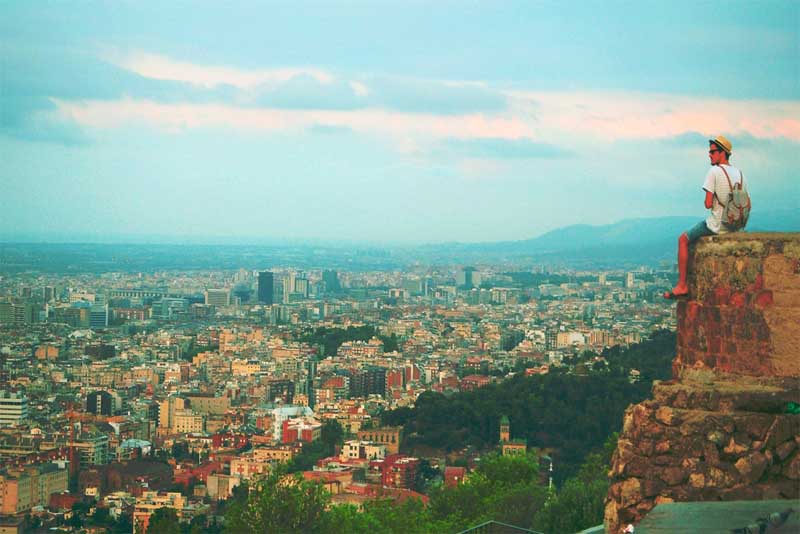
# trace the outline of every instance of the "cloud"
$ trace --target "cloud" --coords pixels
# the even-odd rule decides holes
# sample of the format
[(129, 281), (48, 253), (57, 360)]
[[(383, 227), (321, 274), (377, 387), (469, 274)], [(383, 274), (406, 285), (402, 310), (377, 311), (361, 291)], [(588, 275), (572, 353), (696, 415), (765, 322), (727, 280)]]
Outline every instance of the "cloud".
[(508, 108), (506, 96), (497, 90), (493, 90), (479, 83), (457, 82), (449, 82), (392, 77), (381, 77), (368, 79), (371, 92), (371, 103), (376, 106), (407, 112), (433, 113), (446, 115), (479, 112), (489, 112), (494, 113), (503, 111)]
[(258, 87), (241, 95), (240, 102), (245, 102), (249, 105), (258, 107), (288, 109), (357, 109), (366, 107), (368, 103), (361, 89), (354, 89), (351, 83), (338, 80), (323, 83), (313, 76), (306, 74), (300, 74), (278, 84)]
[(72, 146), (85, 144), (89, 143), (89, 138), (81, 127), (72, 121), (64, 120), (63, 116), (55, 112), (56, 106), (50, 101), (35, 97), (23, 98), (2, 96), (0, 100), (0, 135), (28, 141), (41, 142), (49, 142)]
[(517, 139), (533, 136), (529, 126), (514, 117), (493, 116), (478, 114), (443, 116), (419, 113), (405, 113), (381, 109), (337, 110), (307, 110), (248, 108), (219, 104), (202, 104), (192, 103), (176, 104), (126, 98), (114, 101), (92, 100), (55, 100), (59, 111), (63, 116), (87, 127), (100, 128), (116, 128), (131, 124), (144, 124), (176, 132), (184, 129), (216, 127), (238, 129), (248, 131), (300, 131), (321, 123), (331, 127), (345, 127), (357, 132), (401, 138), (410, 135), (426, 138), (490, 138)]
[(48, 99), (37, 95), (22, 95), (9, 91), (3, 90), (0, 94), (0, 135), (29, 141), (46, 142), (52, 142), (67, 145), (85, 144), (89, 139), (78, 125), (68, 120), (58, 113), (56, 105)]
[(297, 109), (354, 109), (372, 107), (407, 112), (446, 114), (501, 111), (507, 107), (506, 97), (500, 91), (492, 90), (479, 83), (429, 80), (387, 76), (368, 76), (362, 79), (350, 79), (319, 68), (307, 67), (294, 67), (267, 69), (244, 69), (179, 61), (161, 55), (139, 52), (126, 55), (111, 52), (106, 54), (115, 65), (148, 79), (182, 82), (210, 90), (226, 87), (235, 88), (233, 100), (227, 102), (274, 108)]
[(591, 139), (609, 141), (621, 139), (648, 139), (669, 138), (696, 131), (704, 135), (720, 133), (730, 136), (745, 134), (761, 138), (786, 138), (800, 141), (800, 101), (739, 100), (690, 96), (627, 92), (568, 92), (514, 92), (509, 94), (514, 100), (513, 109), (523, 110), (531, 106), (536, 107), (536, 120), (542, 134), (582, 136)]
[(527, 139), (479, 138), (472, 139), (450, 139), (445, 143), (446, 149), (461, 155), (476, 158), (511, 159), (544, 158), (563, 158), (571, 155), (571, 151), (547, 143), (537, 142)]
[(330, 135), (351, 133), (353, 131), (349, 128), (344, 126), (339, 126), (323, 124), (313, 124), (307, 128), (307, 131), (313, 134), (326, 135)]
[(197, 102), (216, 98), (218, 96), (195, 90), (184, 84), (151, 80), (99, 60), (85, 54), (49, 49), (3, 47), (0, 57), (0, 134), (28, 140), (45, 141), (71, 144), (87, 142), (88, 138), (75, 123), (69, 124), (69, 118), (59, 114), (53, 99), (70, 100), (81, 99), (104, 100), (116, 100), (126, 95), (168, 102), (191, 101)]
[(272, 69), (244, 69), (188, 63), (153, 54), (137, 53), (120, 58), (107, 54), (115, 64), (88, 55), (58, 50), (16, 50), (0, 54), (4, 114), (0, 120), (0, 129), (7, 135), (33, 135), (46, 140), (48, 124), (54, 128), (52, 139), (69, 138), (67, 123), (72, 120), (75, 133), (79, 127), (117, 127), (129, 122), (144, 123), (174, 131), (196, 127), (215, 126), (274, 131), (308, 129), (317, 124), (395, 137), (408, 146), (452, 138), (476, 140), (470, 145), (450, 144), (448, 150), (494, 158), (560, 158), (591, 143), (644, 139), (672, 139), (671, 144), (692, 143), (704, 136), (719, 132), (731, 137), (800, 140), (800, 101), (738, 100), (665, 94), (588, 91), (506, 91), (481, 82), (425, 80), (388, 76), (347, 76), (312, 67), (284, 67)]
[(299, 76), (309, 77), (322, 84), (332, 83), (334, 76), (322, 69), (299, 67), (264, 69), (242, 69), (224, 66), (204, 65), (172, 59), (161, 55), (139, 52), (124, 55), (110, 50), (106, 55), (109, 61), (127, 70), (150, 79), (178, 81), (208, 88), (224, 85), (228, 85), (243, 89), (251, 89), (268, 84), (275, 84), (289, 81)]

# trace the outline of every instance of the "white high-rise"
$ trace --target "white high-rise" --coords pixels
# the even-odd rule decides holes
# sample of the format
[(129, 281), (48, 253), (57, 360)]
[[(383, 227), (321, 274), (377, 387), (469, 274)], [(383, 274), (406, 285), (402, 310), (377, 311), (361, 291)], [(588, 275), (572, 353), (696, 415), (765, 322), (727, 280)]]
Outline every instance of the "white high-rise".
[(0, 426), (11, 426), (16, 425), (28, 418), (28, 400), (24, 395), (17, 393), (5, 391), (0, 391)]

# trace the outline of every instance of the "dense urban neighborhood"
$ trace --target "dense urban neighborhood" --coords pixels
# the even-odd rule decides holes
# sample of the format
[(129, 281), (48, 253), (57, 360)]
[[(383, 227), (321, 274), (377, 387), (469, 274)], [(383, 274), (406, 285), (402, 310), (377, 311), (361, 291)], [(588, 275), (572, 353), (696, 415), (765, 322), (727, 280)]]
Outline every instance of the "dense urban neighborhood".
[[(204, 529), (223, 528), (226, 504), (241, 488), (253, 488), (276, 472), (298, 473), (305, 481), (319, 482), (329, 494), (331, 503), (356, 505), (385, 500), (428, 499), (431, 488), (461, 485), (486, 453), (532, 457), (538, 464), (543, 489), (576, 473), (581, 454), (593, 448), (561, 445), (514, 413), (484, 414), (481, 424), (450, 429), (457, 416), (442, 405), (444, 421), (432, 426), (414, 418), (414, 409), (481, 391), (510, 389), (513, 379), (552, 375), (585, 377), (609, 367), (608, 354), (675, 328), (674, 309), (656, 297), (669, 282), (671, 270), (579, 271), (542, 266), (514, 271), (487, 266), (454, 266), (440, 269), (415, 267), (400, 271), (347, 271), (277, 268), (271, 270), (114, 272), (64, 274), (19, 272), (0, 277), (0, 350), (3, 390), (0, 394), (0, 495), (4, 522), (21, 529), (45, 526), (64, 529), (93, 528), (144, 533), (158, 510), (171, 509), (179, 523)], [(644, 371), (628, 365), (624, 381), (636, 385)]]

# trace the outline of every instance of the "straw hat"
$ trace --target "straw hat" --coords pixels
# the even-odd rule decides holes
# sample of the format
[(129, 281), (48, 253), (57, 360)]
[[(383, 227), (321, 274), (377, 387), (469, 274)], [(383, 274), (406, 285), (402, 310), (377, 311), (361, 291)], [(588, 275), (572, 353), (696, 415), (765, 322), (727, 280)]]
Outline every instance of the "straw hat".
[(708, 141), (717, 145), (722, 149), (729, 155), (731, 154), (732, 150), (732, 144), (727, 138), (722, 135), (718, 135)]

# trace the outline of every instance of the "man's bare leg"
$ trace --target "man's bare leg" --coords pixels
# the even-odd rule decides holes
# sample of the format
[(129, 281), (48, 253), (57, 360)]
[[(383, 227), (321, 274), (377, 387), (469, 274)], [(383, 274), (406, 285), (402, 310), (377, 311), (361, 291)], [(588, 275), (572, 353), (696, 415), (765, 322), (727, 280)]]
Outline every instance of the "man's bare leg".
[(689, 239), (687, 233), (683, 233), (679, 238), (678, 243), (678, 261), (679, 279), (678, 283), (672, 291), (664, 294), (664, 298), (671, 298), (679, 296), (684, 296), (688, 294), (687, 277), (689, 250)]

